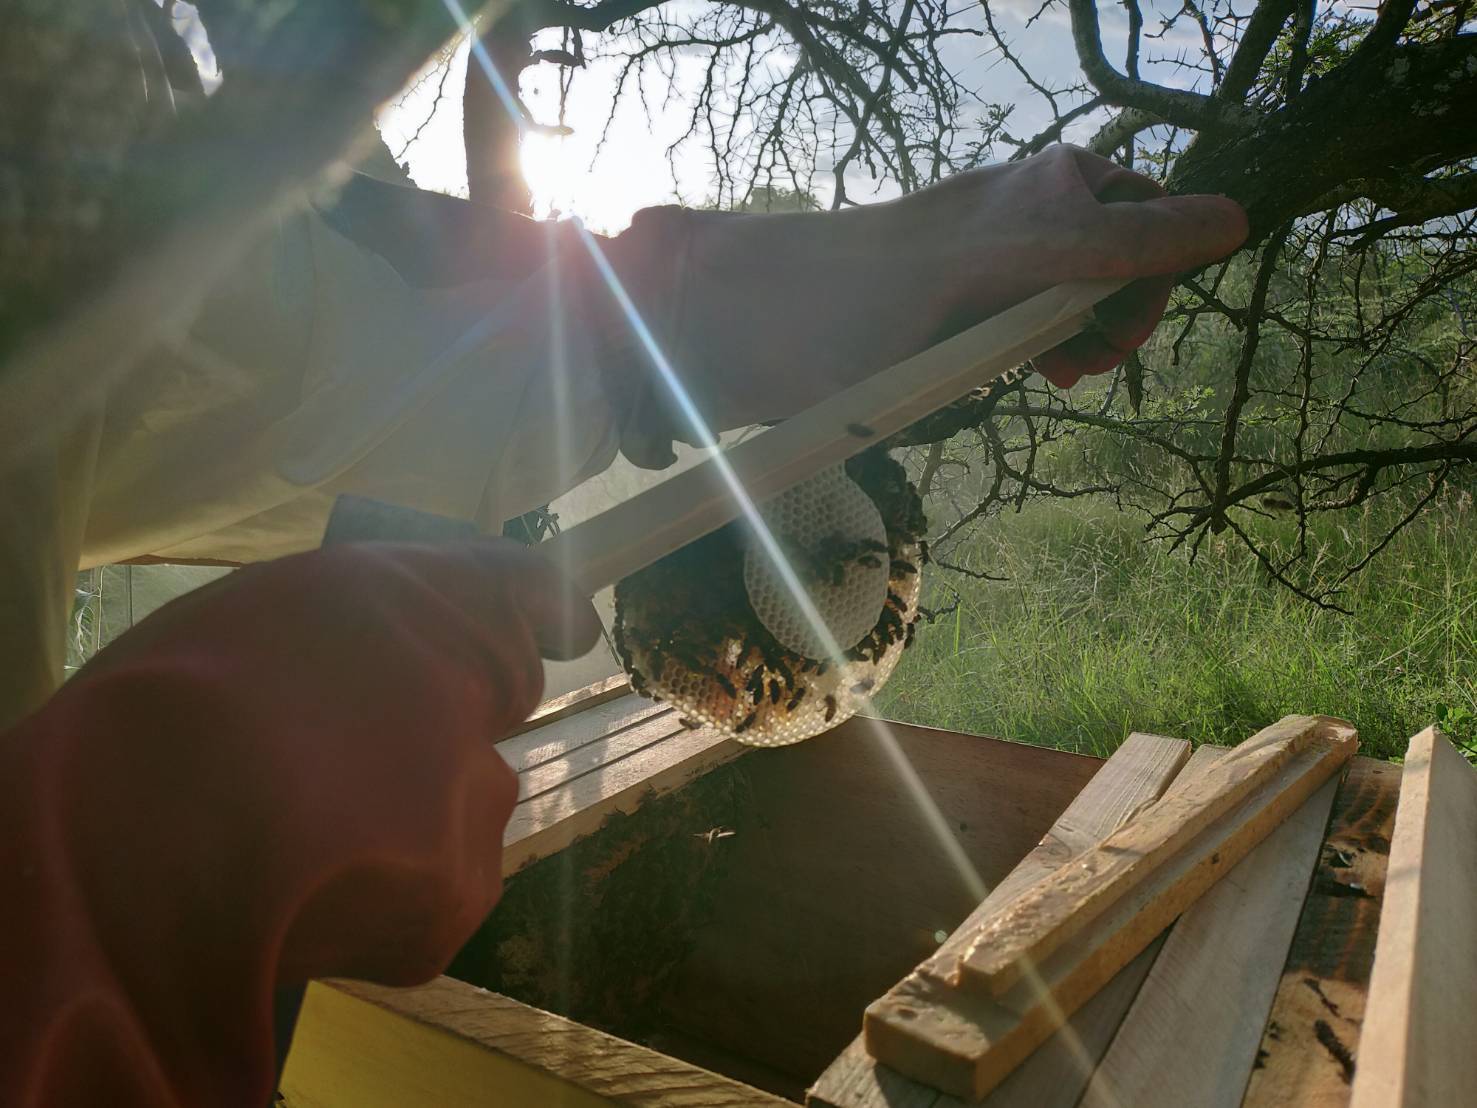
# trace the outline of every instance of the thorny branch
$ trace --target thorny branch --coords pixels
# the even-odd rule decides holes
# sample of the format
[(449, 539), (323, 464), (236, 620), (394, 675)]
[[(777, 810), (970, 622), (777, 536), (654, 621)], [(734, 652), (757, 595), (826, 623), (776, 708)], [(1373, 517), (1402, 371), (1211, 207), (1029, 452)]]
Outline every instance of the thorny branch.
[[(1095, 495), (1142, 514), (1152, 535), (1194, 551), (1212, 530), (1246, 546), (1275, 580), (1323, 604), (1428, 503), (1471, 489), (1477, 437), (1477, 130), (1461, 124), (1477, 116), (1477, 5), (1470, 0), (1390, 0), (1372, 17), (1302, 0), (1179, 0), (1179, 7), (1121, 0), (1124, 17), (1092, 0), (1046, 0), (1029, 19), (988, 0), (736, 0), (698, 5), (646, 0), (514, 0), (494, 6), (497, 61), (511, 89), (526, 66), (559, 66), (562, 103), (588, 62), (615, 62), (613, 113), (655, 94), (686, 105), (688, 128), (677, 144), (706, 151), (720, 206), (741, 203), (776, 185), (809, 197), (817, 171), (834, 178), (838, 203), (874, 183), (907, 190), (992, 159), (1025, 156), (1059, 140), (1084, 141), (1181, 191), (1226, 193), (1249, 209), (1260, 266), (1243, 257), (1186, 278), (1177, 289), (1162, 333), (1147, 346), (1131, 372), (1061, 393), (1035, 380), (968, 398), (912, 428), (897, 441), (927, 448), (936, 504), (954, 513), (936, 522), (942, 550), (997, 513), (1043, 499)], [(326, 88), (363, 73), (356, 99), (385, 94), (384, 73), (403, 77), (435, 44), (419, 21), (413, 50), (382, 31), (361, 39), (325, 36), (330, 17), (302, 8), (300, 51), (322, 63), (301, 68)], [(233, 135), (233, 100), (249, 106), (263, 95), (244, 77), (269, 36), (244, 0), (197, 0), (225, 85), (200, 116)], [(1354, 510), (1379, 513), (1388, 527), (1330, 573), (1308, 558), (1310, 521)], [(526, 127), (552, 125), (526, 109), (489, 139), (468, 104), (469, 145), (495, 199)], [(1034, 73), (1021, 44), (1051, 8), (1068, 14), (1080, 73)], [(1016, 104), (989, 104), (978, 87), (982, 53), (1021, 80)], [(311, 127), (313, 114), (274, 110), (269, 117)], [(351, 24), (359, 6), (333, 3), (333, 18)]]
[[(612, 113), (655, 88), (690, 105), (689, 125), (668, 154), (692, 145), (707, 150), (719, 205), (742, 204), (779, 188), (810, 199), (816, 169), (827, 170), (834, 206), (851, 202), (859, 174), (909, 190), (996, 156), (1023, 157), (1068, 138), (1160, 178), (1173, 190), (1227, 193), (1248, 207), (1260, 255), (1187, 276), (1174, 297), (1165, 329), (1124, 372), (1063, 394), (1034, 381), (964, 399), (896, 438), (921, 447), (917, 474), (952, 514), (935, 527), (942, 553), (995, 513), (1043, 499), (1098, 495), (1145, 516), (1151, 534), (1194, 552), (1211, 532), (1244, 544), (1272, 579), (1323, 605), (1426, 503), (1471, 477), (1477, 422), (1473, 353), (1477, 131), (1452, 124), (1477, 114), (1477, 41), (1468, 0), (1391, 0), (1373, 18), (1344, 14), (1310, 0), (1261, 0), (1248, 8), (1222, 0), (1181, 0), (1175, 9), (1126, 0), (1110, 46), (1096, 0), (1048, 0), (1027, 20), (988, 1), (743, 0), (699, 6), (620, 0), (585, 5), (536, 0), (520, 6), (521, 25), (602, 35), (588, 55), (618, 61)], [(1310, 559), (1309, 520), (1388, 503), (1391, 525), (1331, 575)], [(1068, 13), (1080, 75), (1047, 79), (1028, 64), (1021, 43), (1051, 7)], [(1022, 84), (1025, 98), (1008, 107), (985, 104), (948, 44), (973, 37)], [(679, 56), (702, 60), (697, 82), (677, 78)], [(569, 56), (528, 50), (529, 63), (570, 66)], [(1017, 118), (1037, 119), (1033, 134), (1006, 129)]]

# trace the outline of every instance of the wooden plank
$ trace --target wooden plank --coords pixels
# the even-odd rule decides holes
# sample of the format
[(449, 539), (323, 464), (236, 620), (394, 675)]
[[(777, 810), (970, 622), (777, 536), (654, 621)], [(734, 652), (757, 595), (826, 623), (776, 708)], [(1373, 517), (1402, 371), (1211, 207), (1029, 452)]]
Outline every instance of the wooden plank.
[(624, 677), (614, 677), (547, 703), (522, 729), (497, 744), (498, 751), (519, 775), (519, 799), (505, 831), (503, 866), (508, 875), (598, 829), (611, 814), (634, 811), (647, 798), (667, 792), (748, 750), (711, 730), (692, 730), (682, 726), (673, 708), (632, 694)]
[(1477, 1058), (1473, 1029), (1477, 1024), (1477, 773), (1442, 734), (1430, 727), (1412, 739), (1405, 758), (1367, 1008), (1358, 1047), (1351, 1108), (1439, 1108), (1471, 1103), (1477, 1094)]
[(535, 765), (519, 775), (520, 800), (527, 801), (543, 796), (580, 777), (595, 773), (604, 773), (617, 763), (669, 739), (687, 729), (679, 721), (675, 713), (669, 710), (597, 737), (560, 757)]
[(1190, 758), (1191, 748), (1187, 741), (1134, 732), (1104, 764), (1087, 789), (1078, 795), (1047, 833), (1038, 847), (987, 897), (941, 947), (935, 955), (919, 966), (919, 971), (951, 982), (960, 959), (966, 956), (981, 930), (999, 911), (1065, 863), (1091, 849), (1151, 803), (1158, 800)]
[[(1158, 956), (1163, 940), (1161, 935), (1067, 1019), (1063, 1025), (983, 1099), (984, 1108), (1012, 1108), (1028, 1104), (1032, 1108), (1074, 1108), (1095, 1069)], [(1191, 756), (1188, 742), (1173, 761), (1179, 769), (1160, 791), (1165, 794), (1185, 788), (1226, 751), (1220, 748), (1200, 747)], [(1103, 839), (1158, 798), (1122, 798), (1116, 825), (1087, 825), (1076, 842), (1079, 854)], [(963, 1108), (966, 1102), (951, 1096), (941, 1096), (935, 1108)]]
[[(1092, 1075), (1157, 958), (1163, 942), (1162, 934), (1097, 992), (984, 1099), (985, 1108), (1010, 1108), (1024, 1104), (1037, 1108), (1075, 1108)], [(1191, 755), (1188, 742), (1175, 762), (1181, 768), (1160, 792), (1165, 794), (1186, 788), (1227, 752), (1222, 748), (1200, 746)], [(1145, 797), (1134, 803), (1123, 800), (1117, 826), (1085, 827), (1078, 854), (1102, 840), (1158, 797)], [(935, 1108), (962, 1108), (964, 1101), (943, 1095)]]
[(510, 737), (535, 728), (542, 727), (585, 711), (598, 705), (631, 693), (629, 680), (625, 674), (617, 674), (603, 680), (542, 702), (528, 719), (508, 732)]
[(867, 1053), (862, 1039), (859, 1035), (831, 1065), (808, 1091), (806, 1101), (807, 1108), (936, 1108), (942, 1095), (934, 1088), (878, 1063)]
[[(713, 924), (698, 931), (667, 1007), (675, 1026), (686, 1034), (790, 1075), (802, 1089), (829, 1065), (857, 1033), (863, 1007), (925, 957), (980, 900), (977, 882), (996, 884), (1034, 846), (1102, 764), (1098, 758), (895, 722), (879, 733), (874, 720), (856, 718), (821, 736), (782, 750), (759, 751), (740, 762), (747, 820), (737, 834), (716, 844), (726, 853), (727, 876), (711, 908)], [(909, 764), (943, 822), (933, 824), (921, 797), (905, 786), (899, 763)], [(777, 1019), (776, 1012), (796, 1012), (799, 1004), (804, 1017)], [(953, 842), (947, 849), (939, 837), (944, 826)]]
[(1241, 1103), (1304, 899), (1312, 877), (1338, 781), (1330, 780), (1178, 919), (1087, 1087), (1080, 1108), (1116, 1108), (1127, 1103), (1142, 1108), (1234, 1108)]
[(1326, 717), (1290, 716), (1252, 736), (1216, 762), (1190, 789), (1179, 791), (1151, 807), (1094, 848), (1070, 868), (1063, 868), (1008, 906), (978, 932), (952, 983), (983, 987), (997, 998), (1021, 979), (1028, 967), (1041, 964), (1048, 956), (1126, 896), (1188, 842), (1260, 788), (1301, 751), (1323, 738), (1353, 733), (1347, 724)]
[[(976, 929), (982, 913), (1004, 903), (1111, 832), (1145, 803), (1158, 798), (1190, 755), (1188, 742), (1135, 732), (1110, 757), (1060, 815), (1042, 839), (941, 946), (939, 951), (962, 950)], [(808, 1093), (810, 1104), (846, 1108), (932, 1108), (940, 1102), (939, 1092), (874, 1062), (859, 1034), (825, 1071)], [(1115, 1026), (1138, 984), (1135, 980), (1115, 1012), (1110, 989), (1099, 995), (1109, 998), (1094, 1011), (1081, 1013), (1094, 1027), (1104, 1024)], [(1074, 1095), (1039, 1102), (1042, 1106), (1074, 1104)], [(1052, 1075), (1033, 1065), (1035, 1058), (1020, 1069), (1040, 1072), (1050, 1085)], [(1071, 1033), (1084, 1038), (1090, 1033), (1075, 1022)], [(937, 955), (919, 968), (937, 965)], [(1056, 1044), (1056, 1036), (1042, 1051)]]
[[(1076, 1106), (1145, 979), (1155, 965), (1166, 936), (1160, 935), (1069, 1018), (1066, 1024), (1032, 1052), (1025, 1061), (1014, 1069), (983, 1099), (983, 1108), (1072, 1108)], [(942, 1094), (933, 1108), (962, 1108), (976, 1102)]]
[(653, 703), (632, 693), (595, 706), (590, 709), (498, 742), (497, 750), (520, 776), (541, 765), (567, 757), (575, 751), (616, 731), (660, 717), (672, 716), (673, 710), (669, 705)]
[(741, 516), (744, 507), (731, 485), (740, 485), (754, 502), (762, 501), (847, 458), (1077, 334), (1091, 317), (1093, 305), (1122, 287), (1123, 281), (1099, 280), (1065, 284), (1049, 289), (953, 337), (829, 397), (767, 431), (654, 486), (542, 544), (541, 551), (563, 565), (569, 576), (591, 595)]
[(568, 1108), (620, 1105), (648, 1108), (772, 1108), (789, 1103), (762, 1091), (510, 999), (443, 977), (413, 989), (393, 989), (360, 983), (334, 982), (311, 984), (281, 1085), (286, 1108), (403, 1108), (422, 1105), (440, 1108), (484, 1108), (488, 1105), (557, 1105)]
[[(867, 1048), (874, 1057), (954, 1095), (978, 1098), (990, 1090), (1188, 907), (1345, 764), (1356, 746), (1352, 728), (1327, 722), (1319, 738), (1290, 758), (1278, 775), (1180, 849), (1087, 930), (1076, 935), (1001, 998), (980, 991), (946, 986), (917, 975), (867, 1009), (864, 1020)], [(1234, 751), (1189, 787), (1174, 790), (1124, 829), (1152, 820), (1157, 808), (1181, 809), (1181, 797), (1201, 795), (1205, 779), (1215, 780), (1226, 761), (1240, 761)], [(1123, 833), (1117, 832), (1104, 843), (1123, 843)], [(1080, 858), (1068, 870), (1081, 869)], [(1062, 870), (1045, 879), (1053, 883)]]
[(584, 835), (595, 832), (613, 812), (634, 812), (646, 798), (667, 792), (750, 750), (712, 730), (689, 730), (673, 722), (674, 732), (634, 754), (570, 780), (557, 788), (520, 802), (515, 808), (504, 834), (504, 872), (510, 874), (539, 857), (557, 852)]
[(1349, 1102), (1353, 1072), (1353, 1049), (1359, 1042), (1379, 921), (1401, 772), (1397, 765), (1356, 757), (1336, 795), (1330, 827), (1279, 984), (1242, 1108), (1342, 1108)]

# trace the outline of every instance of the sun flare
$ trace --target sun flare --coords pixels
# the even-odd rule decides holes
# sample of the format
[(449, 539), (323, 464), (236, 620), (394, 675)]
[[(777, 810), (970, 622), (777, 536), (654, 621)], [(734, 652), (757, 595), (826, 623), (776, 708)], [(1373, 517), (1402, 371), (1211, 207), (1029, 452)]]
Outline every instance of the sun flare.
[(556, 212), (570, 214), (577, 184), (585, 175), (585, 167), (578, 165), (578, 157), (567, 137), (528, 132), (522, 139), (520, 153), (521, 164), (525, 178), (534, 196), (537, 216), (546, 216)]

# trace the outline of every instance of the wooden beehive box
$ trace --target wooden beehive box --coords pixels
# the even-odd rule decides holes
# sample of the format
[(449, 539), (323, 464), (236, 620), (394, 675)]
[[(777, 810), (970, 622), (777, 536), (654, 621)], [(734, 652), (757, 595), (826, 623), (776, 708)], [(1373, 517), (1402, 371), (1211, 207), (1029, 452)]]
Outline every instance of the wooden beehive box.
[[(842, 1108), (948, 1108), (966, 1103), (873, 1062), (860, 1035), (863, 1013), (964, 927), (991, 889), (997, 903), (1068, 860), (1167, 789), (1191, 758), (1186, 742), (1136, 735), (1110, 761), (945, 731), (857, 719), (798, 747), (755, 751), (680, 724), (672, 711), (637, 698), (615, 679), (553, 702), (499, 748), (520, 773), (524, 791), (507, 833), (507, 895), (446, 977), (414, 990), (329, 982), (311, 986), (281, 1089), (290, 1108), (507, 1105), (723, 1106), (804, 1103)], [(1444, 741), (1428, 735), (1426, 763), (1414, 744), (1403, 800), (1400, 767), (1356, 758), (1117, 975), (984, 1100), (991, 1105), (1394, 1104), (1408, 1091), (1471, 1088), (1473, 1051), (1457, 1049), (1433, 1071), (1414, 1027), (1436, 1047), (1477, 1016), (1477, 872), (1452, 876), (1477, 862), (1477, 778)], [(1382, 1059), (1361, 1038), (1368, 1008), (1386, 1030)], [(1371, 972), (1388, 977), (1390, 1003), (1368, 1007)], [(1388, 879), (1407, 893), (1381, 928)], [(1465, 984), (1433, 989), (1432, 958)], [(1427, 890), (1434, 865), (1449, 876), (1436, 900)], [(1395, 830), (1397, 799), (1412, 817)]]

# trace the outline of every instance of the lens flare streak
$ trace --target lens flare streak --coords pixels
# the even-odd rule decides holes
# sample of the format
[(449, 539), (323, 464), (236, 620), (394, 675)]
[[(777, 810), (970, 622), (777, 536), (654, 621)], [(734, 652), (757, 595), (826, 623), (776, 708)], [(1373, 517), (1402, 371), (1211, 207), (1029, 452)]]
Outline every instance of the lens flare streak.
[[(844, 654), (753, 501), (721, 451), (715, 434), (703, 417), (593, 235), (578, 220), (573, 222), (597, 269), (666, 388), (689, 423), (696, 443), (711, 452), (712, 460), (760, 546), (775, 565), (776, 572), (825, 647), (834, 664), (842, 664)], [(970, 895), (977, 903), (990, 892), (908, 757), (885, 722), (872, 716), (862, 716), (888, 756), (899, 778)], [(471, 55), (512, 117), (521, 122), (523, 113), (478, 38), (471, 23), (457, 0), (442, 0), (453, 20), (472, 42)], [(1090, 1072), (1095, 1065), (1034, 967), (1026, 966), (1026, 980), (1050, 1010), (1081, 1073)]]

